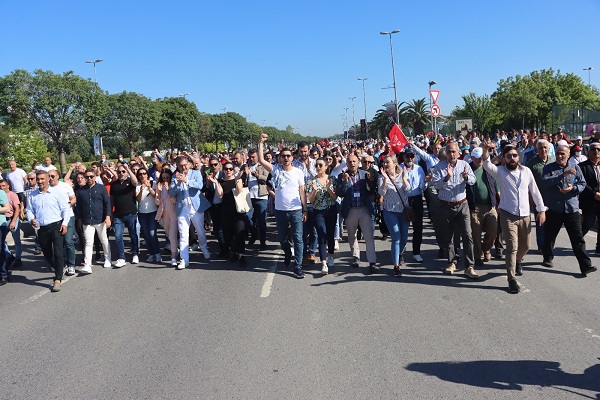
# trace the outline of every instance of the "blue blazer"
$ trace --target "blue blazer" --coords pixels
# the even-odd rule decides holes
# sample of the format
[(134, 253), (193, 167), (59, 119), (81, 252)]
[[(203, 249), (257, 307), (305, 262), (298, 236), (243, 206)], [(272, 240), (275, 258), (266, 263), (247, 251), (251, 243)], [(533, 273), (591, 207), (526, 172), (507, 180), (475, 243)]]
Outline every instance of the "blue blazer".
[[(197, 170), (188, 170), (187, 177), (188, 183), (187, 181), (189, 195), (193, 206), (197, 212), (205, 212), (211, 205), (202, 193), (201, 190), (203, 187), (203, 178), (201, 172)], [(169, 190), (169, 194), (176, 199), (176, 212), (179, 217), (183, 208), (184, 192), (183, 184), (178, 184), (174, 174)]]
[[(350, 180), (347, 182), (343, 182), (343, 172), (338, 175), (336, 189), (336, 194), (343, 198), (341, 205), (341, 213), (342, 217), (347, 218), (351, 207), (354, 194), (354, 188)], [(366, 182), (366, 175), (367, 171), (361, 170), (359, 168), (358, 173), (360, 177), (358, 184), (359, 188), (361, 201), (364, 206), (368, 207), (371, 215), (374, 215), (374, 210), (373, 205), (369, 197), (369, 195), (375, 194), (377, 189), (376, 186), (367, 191)]]

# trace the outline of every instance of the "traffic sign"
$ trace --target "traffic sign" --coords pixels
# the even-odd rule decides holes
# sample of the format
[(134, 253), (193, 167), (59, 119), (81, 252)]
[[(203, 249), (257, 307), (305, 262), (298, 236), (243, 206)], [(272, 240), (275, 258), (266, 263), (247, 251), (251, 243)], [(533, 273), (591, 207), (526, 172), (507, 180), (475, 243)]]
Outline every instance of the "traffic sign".
[(431, 115), (435, 118), (439, 117), (441, 114), (441, 110), (439, 106), (440, 105), (434, 104), (431, 107)]
[(429, 92), (434, 104), (436, 104), (439, 96), (440, 92), (439, 90), (430, 90)]

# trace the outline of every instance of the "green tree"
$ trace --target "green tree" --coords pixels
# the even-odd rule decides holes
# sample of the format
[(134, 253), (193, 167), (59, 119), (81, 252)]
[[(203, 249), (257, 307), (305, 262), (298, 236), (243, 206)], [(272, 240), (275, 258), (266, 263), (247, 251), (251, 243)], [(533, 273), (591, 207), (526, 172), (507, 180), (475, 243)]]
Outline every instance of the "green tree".
[(489, 133), (496, 126), (502, 125), (502, 116), (496, 104), (496, 102), (487, 95), (479, 96), (472, 92), (462, 97), (464, 103), (463, 107), (456, 107), (452, 114), (453, 119), (467, 117), (472, 117), (475, 131), (482, 133)]
[(26, 125), (16, 126), (18, 125), (10, 125), (0, 126), (0, 165), (7, 166), (9, 158), (14, 158), (17, 164), (25, 170), (28, 171), (34, 160), (42, 160), (49, 152), (44, 140), (43, 135)]
[[(122, 137), (127, 144), (130, 156), (134, 157), (137, 151), (141, 150), (140, 147), (145, 138), (152, 138), (152, 133), (159, 129), (159, 124), (160, 116), (157, 104), (148, 98), (135, 92), (128, 92), (124, 91), (121, 93), (110, 95), (108, 101), (110, 111), (107, 124), (109, 130)], [(152, 148), (154, 148), (155, 143), (150, 143)]]
[(414, 99), (400, 109), (400, 121), (405, 121), (405, 125), (412, 126), (414, 131), (414, 135), (419, 135), (424, 133), (424, 128), (429, 122), (430, 115), (427, 109), (427, 103), (424, 97), (421, 99)]
[(84, 135), (88, 130), (92, 132), (99, 128), (102, 117), (104, 93), (100, 89), (96, 83), (84, 79), (69, 71), (62, 74), (56, 74), (50, 71), (36, 70), (31, 74), (24, 70), (16, 70), (4, 78), (0, 90), (0, 101), (10, 113), (15, 113), (18, 117), (27, 118), (42, 132), (52, 140), (58, 152), (62, 173), (66, 171), (65, 147), (66, 139), (70, 136)]
[(159, 127), (153, 136), (154, 145), (163, 142), (171, 148), (184, 148), (189, 147), (196, 132), (198, 127), (198, 119), (200, 114), (195, 104), (182, 97), (171, 97), (157, 100), (159, 106), (160, 118)]

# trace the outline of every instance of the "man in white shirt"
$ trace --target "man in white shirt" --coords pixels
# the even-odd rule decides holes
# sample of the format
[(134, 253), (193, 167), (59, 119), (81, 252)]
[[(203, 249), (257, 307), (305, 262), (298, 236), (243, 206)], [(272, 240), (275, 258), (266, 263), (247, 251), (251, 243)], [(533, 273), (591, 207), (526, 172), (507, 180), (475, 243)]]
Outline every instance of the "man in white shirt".
[(26, 178), (28, 174), (22, 169), (17, 167), (17, 163), (13, 160), (9, 160), (9, 170), (6, 174), (6, 179), (10, 182), (12, 190), (18, 196), (20, 201), (23, 206), (23, 211), (26, 204), (26, 197), (24, 193), (24, 187), (27, 182)]
[(44, 171), (48, 172), (52, 170), (57, 170), (57, 168), (53, 165), (52, 164), (52, 160), (50, 156), (44, 158), (44, 163), (37, 166), (36, 169), (38, 171)]
[(304, 175), (302, 171), (292, 165), (293, 154), (291, 150), (285, 147), (281, 149), (279, 156), (281, 164), (272, 165), (264, 159), (263, 152), (264, 143), (268, 139), (268, 135), (263, 133), (260, 138), (258, 149), (258, 162), (268, 171), (272, 174), (272, 182), (275, 193), (275, 204), (278, 239), (284, 252), (284, 265), (288, 268), (291, 264), (292, 251), (290, 242), (293, 242), (295, 263), (293, 271), (296, 278), (301, 279), (305, 277), (302, 270), (303, 242), (303, 224), (307, 218), (307, 205)]
[(503, 166), (496, 166), (490, 161), (489, 150), (496, 146), (488, 139), (482, 144), (483, 152), (482, 156), (484, 170), (494, 177), (502, 194), (498, 208), (501, 227), (506, 246), (505, 262), (507, 273), (509, 292), (514, 294), (520, 292), (520, 287), (516, 279), (517, 275), (522, 275), (522, 260), (530, 247), (530, 233), (531, 229), (529, 196), (531, 196), (538, 212), (537, 219), (538, 224), (542, 225), (546, 218), (545, 214), (546, 208), (534, 178), (533, 174), (529, 168), (522, 166), (519, 162), (519, 153), (514, 146), (508, 145), (502, 150)]

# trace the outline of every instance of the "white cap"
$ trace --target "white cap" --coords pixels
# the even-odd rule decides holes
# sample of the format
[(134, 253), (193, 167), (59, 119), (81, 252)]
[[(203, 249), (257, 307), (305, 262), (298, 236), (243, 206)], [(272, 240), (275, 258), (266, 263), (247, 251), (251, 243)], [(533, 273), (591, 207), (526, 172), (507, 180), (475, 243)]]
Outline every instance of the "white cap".
[(476, 148), (472, 150), (470, 155), (471, 155), (472, 158), (477, 158), (477, 159), (481, 158), (483, 153), (483, 149), (480, 147), (476, 147)]
[(568, 144), (566, 140), (560, 140), (557, 142), (557, 146), (568, 146)]
[(582, 136), (578, 136), (574, 139), (577, 140), (583, 140)]

